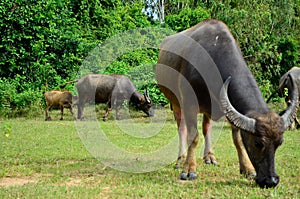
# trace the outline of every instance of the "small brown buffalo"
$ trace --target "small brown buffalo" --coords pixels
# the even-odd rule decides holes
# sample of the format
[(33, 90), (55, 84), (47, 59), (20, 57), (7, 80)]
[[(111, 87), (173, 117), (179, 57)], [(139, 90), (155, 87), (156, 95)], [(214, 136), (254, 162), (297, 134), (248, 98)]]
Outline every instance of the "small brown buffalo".
[(68, 91), (64, 91), (54, 90), (53, 91), (45, 92), (44, 95), (46, 103), (46, 107), (45, 112), (46, 112), (46, 116), (45, 120), (47, 121), (51, 120), (51, 118), (49, 112), (50, 108), (53, 106), (59, 106), (61, 110), (61, 116), (60, 120), (63, 120), (63, 109), (66, 108), (70, 109), (71, 114), (73, 115), (72, 104), (72, 102), (73, 98), (77, 98)]

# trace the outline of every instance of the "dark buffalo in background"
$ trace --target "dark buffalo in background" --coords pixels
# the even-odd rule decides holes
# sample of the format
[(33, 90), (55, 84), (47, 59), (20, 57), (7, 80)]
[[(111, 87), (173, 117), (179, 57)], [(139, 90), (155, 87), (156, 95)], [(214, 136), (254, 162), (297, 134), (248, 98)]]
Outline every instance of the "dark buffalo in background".
[(144, 94), (139, 93), (129, 78), (123, 75), (119, 75), (113, 74), (114, 75), (94, 74), (89, 74), (77, 80), (71, 82), (77, 82), (76, 87), (78, 91), (78, 102), (76, 102), (78, 109), (78, 119), (83, 119), (83, 110), (86, 103), (91, 101), (97, 103), (107, 103), (106, 111), (104, 117), (103, 115), (103, 120), (106, 121), (109, 113), (113, 105), (115, 105), (116, 111), (116, 119), (120, 119), (119, 111), (125, 100), (133, 103), (138, 109), (143, 111), (148, 116), (153, 116), (154, 112), (152, 106), (152, 102), (149, 96), (147, 88)]
[[(271, 94), (267, 101), (267, 103), (273, 98), (276, 93), (280, 94), (279, 95), (279, 97), (285, 97), (285, 101), (288, 106), (291, 102), (291, 96), (290, 94), (292, 90), (292, 79), (294, 80), (298, 88), (298, 93), (300, 93), (300, 68), (296, 67), (294, 67), (287, 72), (280, 78), (279, 85), (275, 91)], [(296, 117), (294, 121), (291, 125), (292, 130), (295, 123), (297, 129), (299, 129), (300, 127), (300, 123), (297, 117)], [(288, 95), (286, 97), (285, 94), (285, 89), (289, 90), (288, 91)]]
[(156, 78), (161, 90), (171, 103), (177, 119), (179, 137), (187, 141), (188, 147), (186, 160), (180, 178), (184, 180), (196, 178), (196, 163), (195, 150), (199, 140), (199, 136), (197, 124), (197, 113), (203, 113), (203, 134), (209, 135), (211, 130), (211, 119), (216, 120), (225, 115), (232, 126), (232, 136), (238, 153), (240, 168), (240, 172), (248, 175), (255, 174), (256, 183), (263, 188), (275, 187), (279, 182), (279, 177), (276, 173), (274, 160), (276, 149), (283, 143), (283, 134), (293, 119), (297, 110), (298, 102), (298, 89), (292, 80), (291, 89), (291, 102), (285, 111), (280, 115), (270, 110), (265, 102), (257, 84), (244, 59), (238, 45), (227, 27), (223, 22), (215, 20), (206, 20), (188, 29), (165, 38), (161, 44), (158, 62), (156, 69)]
[(60, 107), (61, 112), (61, 116), (60, 120), (63, 120), (63, 112), (64, 108), (68, 108), (73, 116), (72, 104), (72, 100), (73, 101), (77, 99), (77, 97), (72, 95), (69, 91), (65, 91), (53, 90), (54, 91), (49, 91), (44, 93), (44, 95), (46, 103), (46, 108), (45, 110), (46, 116), (45, 120), (48, 121), (48, 120), (52, 120), (49, 113), (51, 107)]

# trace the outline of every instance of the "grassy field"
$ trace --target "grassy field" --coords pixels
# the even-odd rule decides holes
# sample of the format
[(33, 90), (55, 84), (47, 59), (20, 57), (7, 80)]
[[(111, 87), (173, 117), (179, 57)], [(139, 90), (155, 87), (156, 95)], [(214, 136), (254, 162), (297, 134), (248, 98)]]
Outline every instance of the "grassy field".
[[(45, 122), (42, 115), (34, 119), (28, 119), (20, 118), (0, 121), (0, 198), (300, 198), (300, 131), (289, 131), (285, 133), (283, 145), (276, 152), (276, 169), (281, 178), (280, 184), (275, 189), (260, 189), (253, 180), (249, 180), (240, 175), (236, 152), (231, 139), (231, 133), (228, 125), (223, 126), (222, 122), (217, 124), (220, 137), (215, 147), (215, 152), (219, 165), (217, 166), (204, 165), (200, 156), (201, 143), (199, 147), (197, 180), (188, 182), (179, 180), (180, 170), (173, 170), (174, 161), (177, 153), (177, 139), (176, 126), (169, 111), (163, 116), (151, 120), (143, 117), (142, 113), (136, 113), (132, 120), (134, 124), (130, 126), (126, 126), (128, 118), (123, 119), (123, 123), (114, 121), (111, 117), (108, 122), (98, 121), (83, 121), (79, 123), (72, 121), (70, 115), (66, 110), (66, 121), (58, 121), (59, 111), (50, 112), (56, 121)], [(97, 137), (90, 136), (98, 129), (102, 130), (101, 139), (108, 140), (111, 145), (105, 145), (105, 142), (98, 142)], [(112, 154), (116, 150), (108, 147), (115, 147), (125, 154), (124, 159), (129, 158), (125, 162), (120, 158), (119, 153)], [(164, 147), (171, 143), (176, 140), (175, 146)], [(164, 118), (163, 122), (158, 120)], [(96, 129), (90, 128), (93, 125)], [(155, 125), (160, 127), (155, 129)], [(156, 169), (157, 164), (160, 169)]]

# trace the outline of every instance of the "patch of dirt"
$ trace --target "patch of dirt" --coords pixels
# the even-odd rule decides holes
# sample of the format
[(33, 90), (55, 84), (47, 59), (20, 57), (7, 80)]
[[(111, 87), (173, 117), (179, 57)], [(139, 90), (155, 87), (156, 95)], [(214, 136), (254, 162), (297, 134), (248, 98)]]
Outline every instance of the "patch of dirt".
[(36, 183), (37, 181), (37, 179), (35, 179), (32, 177), (3, 177), (5, 178), (0, 178), (0, 187), (5, 187), (16, 186), (20, 186), (24, 185), (28, 183)]
[[(34, 183), (43, 182), (45, 178), (51, 177), (54, 175), (50, 174), (45, 174), (41, 175), (39, 174), (35, 174), (31, 176), (20, 176), (6, 177), (0, 178), (0, 187), (20, 186), (22, 186), (29, 183)], [(72, 176), (70, 177), (69, 177), (65, 180), (61, 182), (53, 183), (51, 184), (54, 186), (66, 186), (67, 188), (75, 186), (99, 186), (99, 183), (101, 183), (98, 178), (97, 181), (94, 176), (89, 176), (85, 177), (81, 176)]]

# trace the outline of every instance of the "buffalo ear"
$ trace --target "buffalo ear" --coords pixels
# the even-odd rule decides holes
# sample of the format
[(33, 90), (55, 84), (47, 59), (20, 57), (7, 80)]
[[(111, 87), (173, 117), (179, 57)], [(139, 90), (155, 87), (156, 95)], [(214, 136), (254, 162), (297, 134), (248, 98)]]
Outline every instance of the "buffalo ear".
[(229, 100), (228, 95), (228, 86), (231, 80), (231, 76), (229, 76), (225, 82), (222, 88), (221, 87), (220, 96), (221, 107), (223, 110), (225, 115), (230, 122), (231, 123), (235, 126), (248, 132), (255, 133), (255, 128), (256, 120), (252, 118), (250, 118), (238, 112), (232, 105)]

